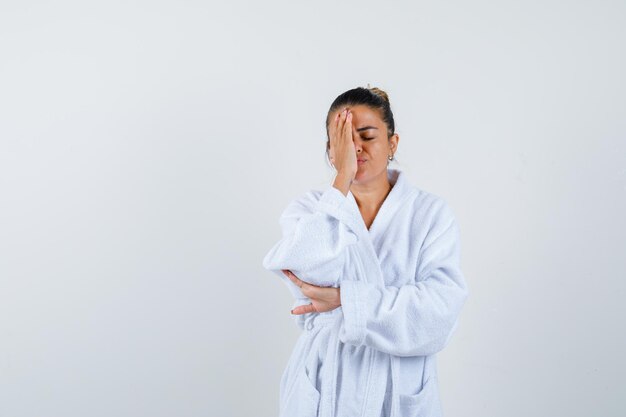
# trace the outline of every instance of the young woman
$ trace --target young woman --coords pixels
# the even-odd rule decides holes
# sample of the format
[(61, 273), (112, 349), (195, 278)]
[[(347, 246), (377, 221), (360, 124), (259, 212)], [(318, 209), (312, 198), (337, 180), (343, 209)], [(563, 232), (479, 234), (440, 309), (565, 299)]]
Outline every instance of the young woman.
[(452, 211), (444, 199), (409, 184), (402, 171), (388, 167), (397, 149), (399, 140), (387, 94), (378, 88), (354, 88), (338, 96), (331, 105), (326, 119), (327, 155), (336, 172), (333, 183), (322, 191), (312, 190), (290, 203), (279, 219), (283, 236), (264, 258), (263, 265), (283, 279), (296, 299), (292, 313), (302, 331), (280, 382), (280, 417), (413, 417), (420, 416), (437, 417), (442, 415), (437, 379), (436, 354), (446, 346), (456, 328), (460, 312), (468, 295), (468, 289), (460, 267), (459, 227)]

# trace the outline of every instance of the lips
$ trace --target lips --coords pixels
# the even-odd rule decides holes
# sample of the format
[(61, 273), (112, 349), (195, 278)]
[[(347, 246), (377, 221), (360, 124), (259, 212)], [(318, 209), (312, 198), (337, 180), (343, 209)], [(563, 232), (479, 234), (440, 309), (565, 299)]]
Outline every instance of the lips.
[(364, 162), (367, 160), (363, 159), (357, 159), (357, 162)]

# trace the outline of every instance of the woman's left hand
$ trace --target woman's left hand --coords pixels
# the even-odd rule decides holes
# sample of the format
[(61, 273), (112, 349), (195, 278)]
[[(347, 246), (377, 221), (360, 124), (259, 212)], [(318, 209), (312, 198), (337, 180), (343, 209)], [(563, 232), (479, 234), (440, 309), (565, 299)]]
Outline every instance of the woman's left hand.
[(293, 283), (299, 287), (303, 295), (311, 299), (312, 303), (307, 305), (298, 306), (292, 310), (292, 314), (301, 314), (313, 312), (324, 312), (333, 310), (341, 305), (340, 294), (340, 288), (330, 287), (322, 287), (311, 284), (301, 280), (289, 270), (281, 270)]

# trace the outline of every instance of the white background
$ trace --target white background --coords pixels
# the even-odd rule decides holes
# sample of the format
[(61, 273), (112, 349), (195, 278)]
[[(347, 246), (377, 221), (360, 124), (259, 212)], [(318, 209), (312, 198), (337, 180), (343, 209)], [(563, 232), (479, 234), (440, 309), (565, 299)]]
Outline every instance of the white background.
[(0, 7), (0, 417), (277, 416), (279, 380), (299, 331), (290, 315), (291, 297), (283, 282), (261, 267), (262, 258), (280, 236), (278, 216), (291, 199), (312, 188), (330, 185), (334, 172), (326, 163), (324, 122), (330, 102), (343, 91), (369, 83), (389, 93), (400, 139), (397, 168), (405, 170), (412, 184), (448, 199), (459, 221), (462, 235), (462, 265), (470, 291), (456, 335), (438, 358), (442, 402), (446, 417), (623, 416), (626, 412), (625, 386), (626, 208), (626, 5), (621, 1), (596, 1), (256, 2), (158, 1), (44, 2), (2, 0)]

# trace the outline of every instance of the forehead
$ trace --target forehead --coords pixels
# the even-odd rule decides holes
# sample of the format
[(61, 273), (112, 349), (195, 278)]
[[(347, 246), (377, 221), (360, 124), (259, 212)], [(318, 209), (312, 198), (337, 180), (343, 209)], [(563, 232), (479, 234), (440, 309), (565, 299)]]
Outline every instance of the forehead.
[[(379, 125), (383, 123), (380, 112), (365, 105), (355, 105), (353, 106), (345, 106), (353, 113), (353, 124), (361, 124), (365, 123), (375, 125)], [(336, 111), (335, 114), (342, 111), (344, 107), (342, 107)]]

